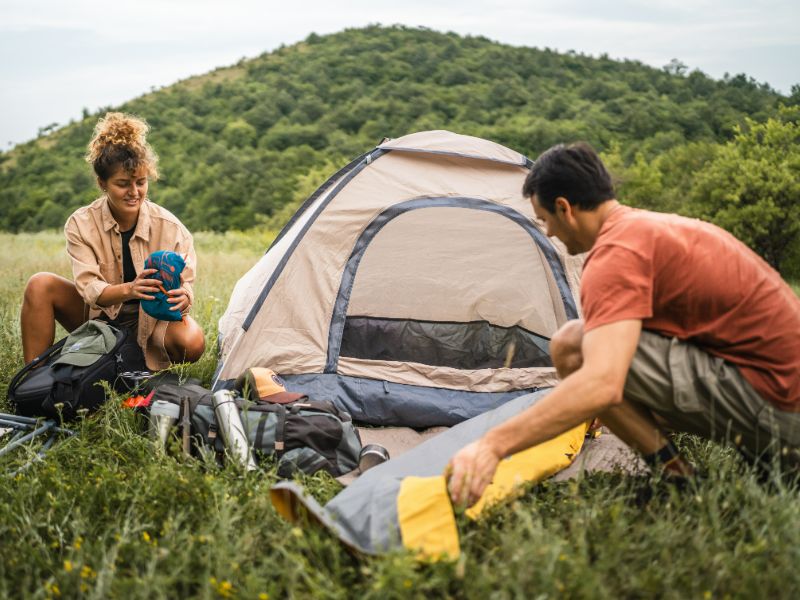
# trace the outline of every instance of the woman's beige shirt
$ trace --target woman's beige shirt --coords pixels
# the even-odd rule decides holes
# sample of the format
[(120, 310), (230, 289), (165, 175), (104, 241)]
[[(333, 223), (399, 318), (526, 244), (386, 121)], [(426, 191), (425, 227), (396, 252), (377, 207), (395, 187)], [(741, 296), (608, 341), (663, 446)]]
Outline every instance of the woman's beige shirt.
[[(76, 210), (69, 218), (65, 226), (68, 253), (71, 259), (74, 280), (78, 291), (88, 306), (89, 312), (88, 318), (96, 318), (104, 312), (111, 320), (117, 316), (121, 308), (121, 304), (103, 307), (97, 305), (97, 300), (107, 286), (123, 283), (122, 242), (119, 226), (111, 213), (106, 196), (102, 196), (89, 205)], [(196, 258), (191, 234), (177, 218), (165, 209), (147, 200), (142, 203), (135, 230), (129, 244), (133, 264), (137, 274), (141, 273), (146, 258), (153, 252), (160, 250), (170, 250), (185, 256), (186, 266), (181, 276), (181, 287), (186, 290), (191, 305), (183, 312), (188, 313), (194, 299), (192, 286), (196, 273)], [(144, 350), (148, 368), (155, 370), (166, 368), (171, 363), (164, 348), (164, 338), (168, 322), (156, 320), (148, 315), (140, 308), (137, 341)]]

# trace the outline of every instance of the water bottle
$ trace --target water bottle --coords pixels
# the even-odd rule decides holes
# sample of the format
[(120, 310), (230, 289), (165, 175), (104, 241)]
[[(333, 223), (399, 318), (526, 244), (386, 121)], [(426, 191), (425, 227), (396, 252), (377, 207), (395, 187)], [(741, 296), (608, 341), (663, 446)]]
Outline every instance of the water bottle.
[(229, 453), (237, 463), (248, 471), (254, 471), (257, 467), (252, 454), (240, 415), (239, 410), (234, 401), (235, 393), (230, 390), (221, 390), (214, 393), (212, 402), (214, 407), (218, 427), (226, 447)]
[(150, 410), (149, 425), (150, 438), (157, 442), (157, 446), (161, 451), (165, 450), (168, 439), (173, 426), (177, 423), (180, 412), (180, 407), (173, 403), (161, 400), (156, 400), (152, 405)]

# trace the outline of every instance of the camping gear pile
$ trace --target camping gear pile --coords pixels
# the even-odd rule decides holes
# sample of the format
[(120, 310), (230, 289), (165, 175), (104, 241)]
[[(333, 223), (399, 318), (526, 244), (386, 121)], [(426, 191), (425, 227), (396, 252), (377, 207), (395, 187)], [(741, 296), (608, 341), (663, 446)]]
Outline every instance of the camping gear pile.
[(312, 473), (323, 470), (334, 476), (344, 475), (358, 468), (362, 455), (362, 444), (357, 430), (348, 414), (328, 402), (313, 400), (301, 394), (287, 392), (280, 378), (269, 369), (257, 368), (248, 371), (240, 380), (237, 390), (220, 390), (214, 393), (195, 382), (179, 382), (173, 379), (150, 382), (149, 407), (150, 434), (161, 449), (165, 449), (173, 433), (183, 441), (183, 449), (187, 452), (194, 448), (213, 450), (221, 464), (225, 458), (247, 471), (256, 470), (256, 463), (264, 458), (275, 458), (279, 477), (289, 477), (297, 472)]
[(11, 380), (8, 390), (8, 399), (16, 414), (0, 414), (0, 438), (8, 436), (6, 444), (0, 451), (0, 456), (6, 455), (26, 444), (42, 442), (34, 457), (13, 472), (20, 472), (41, 458), (59, 437), (74, 435), (74, 431), (59, 425), (61, 421), (72, 420), (81, 410), (88, 411), (96, 409), (106, 401), (106, 393), (100, 382), (106, 382), (118, 392), (127, 391), (128, 385), (123, 377), (126, 367), (144, 368), (144, 358), (134, 336), (128, 330), (116, 328), (102, 321), (89, 320), (24, 366)]

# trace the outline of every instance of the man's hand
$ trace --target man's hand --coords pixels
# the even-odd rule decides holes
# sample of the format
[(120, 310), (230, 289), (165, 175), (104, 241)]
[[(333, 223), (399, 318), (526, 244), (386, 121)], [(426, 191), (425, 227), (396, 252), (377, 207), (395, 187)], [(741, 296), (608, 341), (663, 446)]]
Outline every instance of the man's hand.
[(585, 334), (582, 343), (583, 362), (580, 368), (562, 380), (553, 391), (520, 413), (492, 429), (478, 441), (471, 444), (455, 455), (445, 471), (451, 497), (454, 503), (471, 505), (477, 502), (492, 479), (499, 461), (504, 457), (549, 440), (581, 423), (594, 418), (621, 401), (627, 373), (637, 346), (641, 329), (641, 320), (625, 320), (601, 326)]
[(471, 506), (479, 500), (487, 486), (491, 483), (498, 464), (502, 458), (488, 440), (484, 437), (470, 444), (461, 450), (452, 458), (445, 471), (450, 495), (454, 505)]

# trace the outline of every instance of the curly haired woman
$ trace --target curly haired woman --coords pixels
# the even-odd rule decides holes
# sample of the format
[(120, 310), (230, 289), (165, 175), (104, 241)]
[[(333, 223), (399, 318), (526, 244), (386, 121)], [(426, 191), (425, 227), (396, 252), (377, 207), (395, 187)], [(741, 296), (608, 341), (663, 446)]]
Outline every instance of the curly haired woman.
[[(89, 319), (102, 319), (117, 327), (135, 329), (149, 368), (155, 370), (167, 367), (171, 362), (194, 362), (202, 355), (205, 344), (202, 328), (188, 315), (193, 299), (192, 286), (196, 269), (196, 258), (191, 234), (176, 217), (147, 198), (149, 180), (158, 178), (157, 157), (147, 141), (148, 125), (137, 117), (120, 113), (108, 113), (96, 125), (86, 158), (93, 168), (102, 195), (89, 205), (76, 210), (67, 220), (65, 231), (74, 282), (52, 273), (37, 273), (27, 282), (21, 314), (21, 323), (24, 359), (27, 364), (54, 342), (56, 320), (69, 332)], [(172, 310), (180, 311), (184, 319), (177, 321), (156, 320), (140, 309), (139, 301), (153, 299), (160, 282), (150, 278), (156, 270), (143, 268), (146, 257), (156, 250), (170, 250), (186, 256), (186, 266), (182, 273), (180, 287), (166, 293)]]

